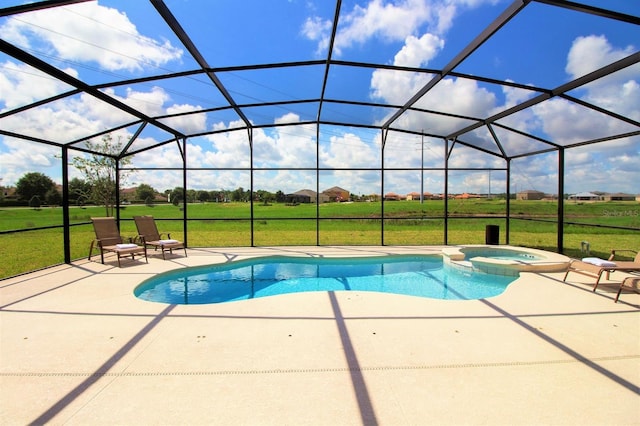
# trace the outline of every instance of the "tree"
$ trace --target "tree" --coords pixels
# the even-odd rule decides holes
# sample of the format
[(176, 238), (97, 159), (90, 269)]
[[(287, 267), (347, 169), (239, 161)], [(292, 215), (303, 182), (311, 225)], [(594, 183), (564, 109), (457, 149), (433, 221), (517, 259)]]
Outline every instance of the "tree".
[(184, 189), (180, 187), (175, 187), (171, 192), (170, 196), (171, 202), (173, 205), (177, 206), (182, 202), (184, 201)]
[(136, 198), (139, 200), (144, 200), (151, 199), (151, 200), (155, 199), (156, 190), (154, 188), (147, 184), (140, 184), (136, 189)]
[(44, 200), (48, 191), (55, 188), (55, 183), (47, 176), (39, 172), (31, 172), (26, 174), (17, 181), (16, 188), (16, 192), (20, 199), (27, 200), (31, 200), (35, 195), (40, 200)]
[[(132, 161), (132, 157), (119, 157), (123, 147), (123, 142), (119, 137), (117, 141), (113, 140), (112, 136), (107, 134), (102, 139), (100, 143), (94, 143), (90, 141), (85, 142), (86, 147), (91, 151), (96, 152), (86, 157), (77, 157), (73, 158), (72, 163), (83, 175), (85, 179), (91, 186), (91, 199), (95, 202), (104, 206), (105, 210), (106, 216), (113, 216), (113, 214), (118, 188), (116, 188), (116, 165), (125, 166), (129, 165)], [(124, 182), (129, 175), (124, 172), (120, 172), (120, 182), (121, 186), (125, 186)]]
[(265, 203), (273, 202), (276, 198), (275, 194), (265, 190), (259, 190), (255, 192), (254, 200), (259, 200), (264, 202)]
[(55, 188), (51, 188), (45, 195), (45, 199), (46, 203), (50, 206), (54, 206), (61, 205), (62, 203), (62, 196), (60, 192)]
[(91, 195), (91, 185), (83, 180), (76, 177), (69, 181), (69, 203), (72, 204), (83, 205), (90, 199)]
[(37, 210), (39, 209), (41, 205), (41, 201), (38, 195), (34, 195), (30, 198), (29, 203), (29, 207), (30, 207)]
[(190, 203), (192, 203), (196, 201), (197, 197), (197, 191), (193, 189), (189, 189), (186, 193), (186, 198), (185, 202)]
[(245, 192), (243, 188), (241, 187), (238, 188), (232, 192), (231, 196), (231, 200), (234, 201), (244, 201), (245, 199)]
[(208, 191), (200, 190), (197, 194), (197, 199), (202, 202), (205, 202), (209, 200), (210, 198), (210, 194)]

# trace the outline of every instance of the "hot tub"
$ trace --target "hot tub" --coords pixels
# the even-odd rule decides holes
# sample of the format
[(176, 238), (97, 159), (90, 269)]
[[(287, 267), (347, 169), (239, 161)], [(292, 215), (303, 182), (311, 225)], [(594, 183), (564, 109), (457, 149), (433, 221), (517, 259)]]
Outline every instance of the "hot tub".
[(521, 272), (561, 272), (566, 270), (570, 262), (570, 258), (561, 254), (535, 249), (503, 245), (504, 246), (484, 245), (470, 245), (468, 246), (450, 246), (442, 249), (443, 261), (451, 266), (494, 274), (516, 276)]

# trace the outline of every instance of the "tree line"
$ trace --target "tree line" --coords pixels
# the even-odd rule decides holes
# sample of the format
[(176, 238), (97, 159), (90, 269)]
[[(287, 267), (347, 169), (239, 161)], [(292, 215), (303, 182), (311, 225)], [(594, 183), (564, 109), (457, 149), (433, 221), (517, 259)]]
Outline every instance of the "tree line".
[[(163, 201), (178, 205), (185, 202), (189, 203), (200, 202), (247, 202), (251, 200), (251, 191), (240, 187), (233, 190), (196, 190), (190, 189), (185, 192), (183, 188), (179, 187), (161, 193), (148, 184), (141, 184), (136, 187), (134, 192), (125, 193), (121, 191), (120, 202), (127, 202), (151, 204), (158, 202), (158, 197), (162, 197)], [(53, 206), (62, 204), (62, 195), (54, 181), (48, 176), (39, 172), (28, 172), (17, 181), (16, 192), (17, 200), (34, 208), (38, 208), (44, 204)], [(68, 197), (70, 205), (80, 205), (93, 204), (110, 206), (115, 204), (115, 180), (109, 179), (88, 181), (77, 177), (70, 180)], [(264, 190), (253, 191), (253, 200), (264, 202), (287, 202), (286, 194), (280, 190), (274, 193)]]

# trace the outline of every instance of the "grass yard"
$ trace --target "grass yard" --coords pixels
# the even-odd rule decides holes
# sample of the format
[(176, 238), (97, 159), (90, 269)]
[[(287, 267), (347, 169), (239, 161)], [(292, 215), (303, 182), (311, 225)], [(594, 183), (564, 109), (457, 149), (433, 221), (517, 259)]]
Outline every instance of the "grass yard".
[[(254, 246), (304, 245), (380, 245), (384, 239), (384, 245), (444, 245), (444, 201), (398, 201), (394, 202), (349, 203), (303, 204), (295, 206), (254, 204)], [(61, 208), (2, 208), (0, 212), (0, 231), (29, 230), (25, 232), (10, 232), (0, 235), (0, 279), (64, 262)], [(612, 248), (640, 250), (640, 204), (636, 202), (565, 203), (565, 219), (564, 240), (565, 254), (578, 257), (583, 256), (580, 250), (582, 241), (588, 241), (593, 255), (606, 257)], [(251, 246), (251, 205), (247, 203), (209, 203), (187, 205), (188, 247)], [(485, 225), (490, 224), (500, 225), (500, 243), (506, 243), (506, 219), (506, 202), (502, 200), (453, 200), (449, 202), (448, 244), (481, 244), (485, 242)], [(510, 244), (555, 251), (557, 244), (557, 224), (553, 222), (557, 211), (557, 203), (537, 201), (511, 201)], [(121, 209), (121, 235), (134, 238), (136, 234), (133, 215), (150, 214), (157, 218), (160, 231), (185, 241), (182, 219), (184, 212), (178, 207), (166, 204), (153, 206), (131, 205)], [(94, 237), (90, 217), (105, 216), (104, 207), (70, 208), (71, 236), (71, 259), (87, 257), (90, 244)], [(385, 215), (383, 235), (381, 218), (382, 207)], [(601, 226), (631, 228), (635, 230), (607, 228)], [(43, 227), (55, 227), (50, 229), (35, 229)]]

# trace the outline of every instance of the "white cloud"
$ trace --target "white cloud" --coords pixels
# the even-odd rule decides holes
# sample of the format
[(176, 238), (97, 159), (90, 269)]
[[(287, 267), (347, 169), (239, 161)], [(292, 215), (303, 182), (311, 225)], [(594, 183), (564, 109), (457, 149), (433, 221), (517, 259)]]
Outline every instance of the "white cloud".
[[(88, 94), (83, 94), (67, 98), (3, 118), (0, 122), (4, 129), (57, 142), (67, 142), (82, 138), (92, 134), (138, 119)], [(197, 106), (171, 104), (165, 105), (170, 99), (164, 89), (154, 86), (150, 91), (144, 92), (127, 89), (124, 96), (117, 95), (113, 89), (106, 89), (105, 93), (126, 104), (131, 106), (144, 113), (151, 116), (201, 109)], [(178, 117), (170, 120), (182, 129), (198, 131), (206, 131), (206, 114), (194, 114), (188, 116)], [(18, 87), (14, 85), (10, 92), (16, 92)]]
[(418, 90), (424, 86), (432, 77), (431, 75), (419, 73), (408, 72), (380, 69), (373, 72), (370, 85), (372, 98), (381, 100), (393, 105), (402, 105)]
[[(183, 163), (181, 154), (176, 143), (170, 143), (154, 149), (141, 152), (132, 157), (132, 167), (143, 168), (181, 168)], [(152, 141), (145, 141), (142, 137), (139, 140), (143, 146)], [(189, 151), (190, 146), (186, 147)]]
[(416, 106), (424, 108), (450, 112), (454, 111), (458, 114), (473, 117), (482, 117), (496, 104), (496, 98), (494, 94), (485, 88), (478, 86), (477, 82), (473, 80), (454, 78), (446, 78), (441, 81), (429, 92), (429, 96), (424, 97), (416, 103)]
[[(174, 117), (163, 119), (161, 121), (169, 126), (174, 128), (186, 134), (200, 133), (206, 131), (207, 127), (207, 117), (206, 113), (196, 113), (194, 114), (182, 115)], [(184, 104), (178, 105), (175, 104), (166, 108), (166, 114), (177, 114), (191, 112), (201, 110), (202, 106), (196, 105)]]
[[(640, 64), (635, 64), (591, 83), (581, 88), (587, 93), (583, 96), (584, 100), (626, 116), (630, 117), (636, 120), (640, 120)], [(591, 36), (579, 37), (575, 39), (567, 56), (567, 64), (565, 69), (572, 79), (580, 77), (630, 55), (636, 51), (635, 46), (617, 47), (612, 45), (605, 36)]]
[(0, 184), (4, 186), (13, 186), (26, 172), (39, 172), (51, 177), (56, 183), (61, 183), (61, 180), (59, 171), (61, 166), (59, 149), (51, 146), (17, 139), (8, 137), (0, 138), (0, 161), (2, 172)]
[[(350, 10), (342, 10), (339, 27), (335, 43), (335, 54), (339, 55), (345, 50), (351, 48), (355, 45), (362, 45), (373, 39), (378, 39), (387, 43), (403, 41), (409, 36), (416, 36), (426, 26), (426, 33), (430, 33), (438, 37), (446, 33), (451, 27), (461, 8), (473, 8), (485, 3), (493, 4), (497, 0), (398, 0), (394, 1), (372, 0), (363, 6), (357, 4)], [(306, 20), (301, 33), (309, 39), (318, 42), (318, 53), (327, 48), (331, 29), (331, 22), (317, 17), (311, 17)]]
[[(505, 97), (505, 102), (502, 108), (509, 108), (521, 103), (539, 94), (532, 90), (528, 90), (516, 87), (506, 86), (502, 86), (502, 91)], [(507, 80), (507, 82), (514, 82), (511, 80)]]
[(300, 121), (300, 118), (298, 114), (292, 113), (288, 113), (280, 117), (276, 117), (274, 123), (277, 124), (295, 123)]
[[(553, 140), (565, 144), (578, 142), (629, 131), (633, 128), (626, 123), (558, 98), (554, 98), (538, 105), (533, 108), (536, 118), (541, 121), (543, 130)], [(598, 80), (580, 89), (581, 99), (635, 120), (640, 120), (640, 66), (635, 65), (616, 73)], [(604, 66), (609, 63), (631, 54), (635, 49), (630, 46), (622, 49), (612, 46), (604, 36), (576, 37), (568, 54), (566, 69), (571, 78), (577, 78)]]
[[(0, 73), (0, 103), (4, 103), (5, 108), (2, 110), (9, 110), (20, 106), (27, 105), (37, 100), (45, 99), (72, 89), (71, 87), (27, 65), (6, 61), (0, 65), (2, 69), (2, 73)], [(72, 68), (67, 68), (63, 70), (74, 77), (78, 75)]]
[[(460, 115), (472, 117), (483, 117), (496, 106), (496, 96), (472, 80), (457, 78), (445, 78), (438, 83), (427, 95), (414, 104), (415, 107), (444, 112), (454, 112)], [(413, 94), (427, 83), (431, 77), (424, 74), (385, 70), (376, 70), (372, 77), (372, 84), (373, 96), (391, 104), (405, 104)], [(428, 133), (439, 134), (447, 134), (453, 130), (455, 123), (459, 126), (462, 122), (457, 119), (440, 116), (417, 113), (415, 114), (406, 114), (395, 124), (407, 129), (417, 131), (423, 130)]]
[(388, 41), (394, 41), (403, 40), (409, 34), (414, 33), (421, 24), (428, 20), (430, 16), (430, 8), (428, 2), (420, 0), (406, 0), (394, 3), (381, 0), (373, 0), (363, 7), (355, 5), (353, 10), (343, 15), (341, 19), (344, 25), (340, 27), (336, 40), (336, 47), (339, 51), (358, 43), (363, 43), (373, 37), (378, 37)]
[[(216, 138), (215, 151), (206, 150), (201, 152), (204, 148), (189, 149), (189, 165), (195, 167), (211, 167), (222, 168), (229, 167), (244, 168), (249, 167), (248, 144), (246, 138), (238, 138), (238, 132), (225, 134), (231, 137), (220, 138)], [(201, 157), (197, 158), (199, 154)]]
[(640, 161), (640, 141), (637, 137), (635, 141), (623, 140), (594, 145), (572, 148), (570, 154), (565, 157), (566, 165), (566, 192), (573, 193), (588, 191), (599, 191), (622, 192), (633, 194), (640, 194), (639, 174), (637, 165)]
[(563, 99), (553, 99), (534, 106), (533, 110), (537, 118), (541, 121), (543, 131), (549, 136), (552, 141), (560, 143), (564, 145), (568, 144), (577, 143), (609, 134), (615, 134), (615, 125), (622, 124), (619, 122), (615, 122), (603, 115), (589, 110)]
[[(267, 133), (264, 129), (253, 129), (253, 145), (254, 167), (315, 167), (314, 154), (316, 150), (315, 139), (315, 125), (277, 126)], [(230, 132), (212, 134), (203, 138), (210, 142), (209, 146), (202, 145), (205, 150), (198, 159), (190, 157), (190, 161), (195, 161), (196, 164), (204, 164), (208, 167), (249, 167), (249, 142), (247, 130), (240, 130)], [(274, 124), (294, 123), (299, 121), (299, 116), (289, 113), (274, 119)], [(241, 120), (227, 124), (221, 123), (214, 124), (213, 129), (220, 130), (236, 128), (245, 125)]]
[(115, 9), (99, 5), (96, 1), (48, 9), (23, 14), (10, 18), (0, 29), (4, 39), (26, 49), (35, 49), (57, 57), (61, 59), (83, 63), (96, 62), (101, 68), (111, 71), (121, 70), (138, 71), (150, 67), (156, 67), (181, 58), (183, 53), (181, 49), (174, 47), (167, 41), (158, 41), (139, 33), (136, 27), (129, 19), (126, 14)]
[(419, 67), (427, 64), (431, 59), (435, 57), (444, 46), (444, 40), (434, 35), (427, 33), (421, 37), (409, 36), (406, 38), (405, 43), (401, 50), (397, 53), (394, 59), (394, 65), (412, 67)]
[(358, 134), (348, 132), (340, 135), (330, 136), (328, 144), (321, 144), (320, 155), (320, 166), (334, 168), (357, 167), (377, 167), (380, 163), (380, 157), (379, 153), (380, 149), (379, 144), (375, 142), (371, 144), (364, 141)]
[(78, 110), (73, 107), (71, 103), (65, 103), (72, 107), (68, 109), (63, 108), (58, 104), (34, 109), (6, 117), (0, 121), (4, 129), (10, 131), (44, 139), (56, 142), (67, 142), (82, 138), (92, 133), (97, 133), (105, 129), (100, 124), (91, 120), (85, 115), (83, 110)]
[(328, 49), (329, 45), (332, 22), (327, 20), (323, 20), (318, 17), (308, 17), (304, 24), (301, 31), (302, 35), (309, 39), (318, 43), (316, 54), (319, 55)]
[[(189, 164), (199, 164), (208, 167), (249, 167), (250, 163), (250, 152), (249, 147), (248, 134), (246, 130), (239, 130), (235, 131), (212, 134), (198, 140), (202, 139), (202, 142), (198, 141), (205, 153), (200, 159), (193, 156), (189, 156)], [(245, 124), (240, 120), (227, 124), (221, 123), (215, 123), (214, 128), (220, 130), (226, 128), (232, 129)], [(193, 139), (190, 143), (196, 143)], [(188, 152), (194, 151), (190, 148)]]
[[(267, 133), (264, 130), (254, 131), (254, 150), (255, 156), (254, 162), (257, 167), (315, 167), (316, 138), (315, 125), (298, 125), (293, 127), (287, 126), (274, 128), (271, 132)], [(295, 114), (288, 114), (275, 120), (276, 123), (289, 123), (299, 121), (299, 117)]]
[(608, 64), (621, 59), (635, 52), (634, 46), (628, 46), (623, 49), (615, 49), (609, 42), (605, 36), (590, 35), (575, 38), (567, 57), (567, 64), (565, 69), (570, 76), (574, 79), (580, 77), (598, 69)]

